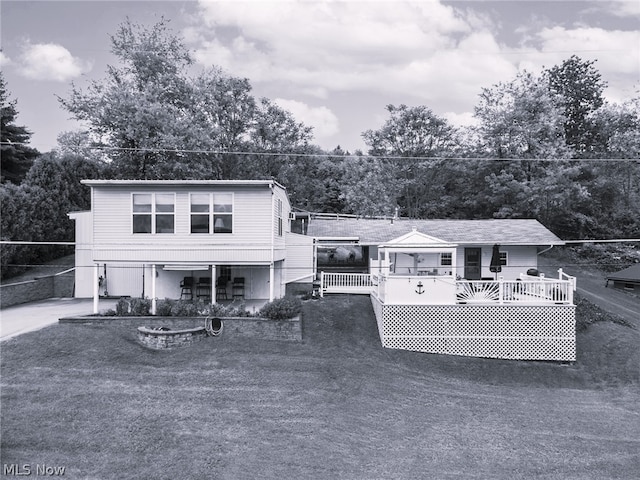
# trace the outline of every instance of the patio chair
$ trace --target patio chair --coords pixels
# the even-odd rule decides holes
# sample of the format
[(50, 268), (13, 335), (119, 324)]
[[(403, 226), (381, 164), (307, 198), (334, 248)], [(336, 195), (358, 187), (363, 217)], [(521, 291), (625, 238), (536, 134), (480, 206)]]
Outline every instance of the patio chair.
[(194, 281), (193, 277), (184, 277), (180, 283), (181, 293), (181, 299), (193, 299), (193, 287)]
[(210, 298), (211, 296), (211, 277), (203, 277), (198, 280), (196, 287), (196, 294), (197, 298), (203, 297)]
[(233, 279), (232, 292), (233, 299), (240, 298), (244, 298), (245, 290), (245, 277), (236, 277)]
[(216, 283), (216, 299), (218, 300), (222, 299), (226, 300), (228, 299), (227, 294), (227, 286), (228, 278), (226, 277), (219, 277)]

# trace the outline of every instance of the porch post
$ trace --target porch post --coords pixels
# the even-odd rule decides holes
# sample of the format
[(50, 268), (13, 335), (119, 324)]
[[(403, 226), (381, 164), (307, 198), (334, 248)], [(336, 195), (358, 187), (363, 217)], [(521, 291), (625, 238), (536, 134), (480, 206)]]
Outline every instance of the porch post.
[(211, 268), (211, 292), (210, 290), (211, 303), (213, 306), (216, 302), (217, 280), (216, 269), (216, 265), (212, 263)]
[(271, 303), (274, 299), (274, 292), (275, 272), (274, 263), (272, 262), (270, 263), (269, 280), (269, 300)]
[(93, 286), (93, 313), (95, 314), (99, 313), (99, 266), (97, 263), (94, 265)]
[(157, 308), (156, 289), (156, 277), (157, 275), (156, 264), (151, 264), (151, 278), (152, 276), (151, 283), (151, 314), (155, 316)]

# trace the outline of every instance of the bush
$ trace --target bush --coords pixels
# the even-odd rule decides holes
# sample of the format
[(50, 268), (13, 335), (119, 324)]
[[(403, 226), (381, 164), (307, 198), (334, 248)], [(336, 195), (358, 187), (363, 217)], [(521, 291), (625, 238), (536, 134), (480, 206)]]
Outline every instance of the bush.
[(288, 296), (280, 299), (277, 299), (267, 304), (260, 310), (259, 315), (274, 320), (280, 320), (289, 319), (299, 315), (302, 310), (302, 302), (298, 297)]
[(119, 316), (146, 316), (150, 314), (151, 302), (149, 299), (137, 298), (129, 299), (121, 298), (116, 305), (116, 314)]

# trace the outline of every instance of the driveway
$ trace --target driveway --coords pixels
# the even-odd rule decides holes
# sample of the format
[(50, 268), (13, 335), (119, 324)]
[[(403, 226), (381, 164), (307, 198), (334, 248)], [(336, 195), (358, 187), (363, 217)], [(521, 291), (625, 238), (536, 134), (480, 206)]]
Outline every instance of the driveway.
[[(84, 298), (53, 298), (45, 300), (17, 305), (0, 310), (0, 342), (18, 335), (40, 329), (55, 323), (61, 318), (74, 315), (91, 314), (93, 310), (93, 300)], [(101, 311), (115, 307), (116, 300), (100, 300), (99, 306)]]
[[(605, 287), (607, 274), (599, 271), (590, 270), (576, 266), (563, 267), (564, 272), (577, 278), (577, 292), (584, 298), (595, 304), (604, 310), (620, 317), (635, 326), (640, 328), (640, 298), (620, 290), (609, 287)], [(557, 278), (558, 261), (554, 258), (542, 256), (539, 260), (540, 271), (548, 277)]]

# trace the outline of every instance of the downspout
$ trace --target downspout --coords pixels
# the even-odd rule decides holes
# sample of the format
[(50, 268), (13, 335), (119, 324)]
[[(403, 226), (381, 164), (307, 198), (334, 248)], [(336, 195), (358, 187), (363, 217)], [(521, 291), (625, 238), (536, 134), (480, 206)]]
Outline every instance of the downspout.
[(270, 262), (269, 283), (269, 300), (271, 303), (274, 299), (274, 295), (275, 289), (274, 285), (275, 277), (274, 272), (275, 264), (274, 266), (275, 250), (275, 190), (273, 182), (271, 182), (270, 186), (272, 197), (271, 222), (271, 258)]
[(549, 247), (537, 253), (537, 255), (540, 255), (549, 251), (554, 247), (554, 245), (550, 245)]

